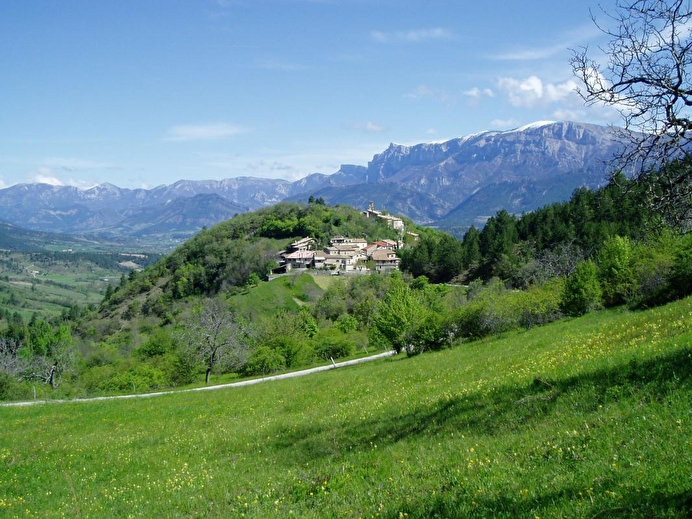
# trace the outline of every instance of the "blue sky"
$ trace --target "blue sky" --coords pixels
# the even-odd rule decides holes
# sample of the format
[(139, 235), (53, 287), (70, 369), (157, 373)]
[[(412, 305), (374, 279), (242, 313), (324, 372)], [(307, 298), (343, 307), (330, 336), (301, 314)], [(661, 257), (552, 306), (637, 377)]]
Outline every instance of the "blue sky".
[[(540, 120), (570, 120), (603, 124), (619, 123), (618, 115), (602, 107), (586, 107), (573, 90), (577, 86), (569, 65), (570, 49), (588, 45), (595, 49), (601, 36), (590, 19), (589, 7), (600, 16), (597, 2), (589, 0), (489, 0), (470, 2), (455, 0), (3, 0), (0, 11), (0, 188), (31, 181), (87, 187), (106, 182), (129, 188), (148, 188), (182, 179), (217, 179), (244, 176), (296, 179), (315, 172), (334, 173), (342, 163), (365, 164), (391, 142), (406, 144), (445, 140), (489, 129), (505, 130)], [(612, 0), (600, 2), (607, 9)]]

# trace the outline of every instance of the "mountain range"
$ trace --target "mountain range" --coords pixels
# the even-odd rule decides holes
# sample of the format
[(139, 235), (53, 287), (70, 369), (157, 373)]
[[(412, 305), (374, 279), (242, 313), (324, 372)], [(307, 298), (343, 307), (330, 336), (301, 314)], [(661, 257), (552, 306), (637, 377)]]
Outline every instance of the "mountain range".
[(43, 184), (19, 184), (0, 190), (0, 219), (27, 229), (108, 238), (112, 237), (185, 239), (201, 229), (232, 217), (236, 214), (284, 201), (307, 201), (309, 196), (320, 197), (330, 204), (345, 204), (365, 209), (372, 200), (378, 209), (405, 216), (419, 223), (447, 229), (464, 229), (473, 224), (481, 224), (501, 208), (519, 215), (550, 203), (566, 200), (579, 187), (597, 188), (607, 182), (613, 158), (620, 145), (617, 128), (572, 122), (539, 122), (510, 131), (487, 131), (438, 143), (424, 143), (411, 146), (392, 144), (364, 166), (344, 165), (333, 174), (315, 173), (297, 181), (246, 177), (199, 181), (183, 180), (149, 189), (129, 189), (106, 183), (85, 190), (74, 187)]

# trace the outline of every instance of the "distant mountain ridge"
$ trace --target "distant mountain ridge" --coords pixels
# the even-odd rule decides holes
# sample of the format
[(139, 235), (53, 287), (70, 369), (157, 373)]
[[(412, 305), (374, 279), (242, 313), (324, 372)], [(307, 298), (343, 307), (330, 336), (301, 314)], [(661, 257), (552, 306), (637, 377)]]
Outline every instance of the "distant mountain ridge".
[(411, 146), (392, 144), (364, 166), (344, 165), (334, 174), (315, 173), (297, 181), (246, 177), (199, 181), (183, 180), (149, 189), (127, 189), (108, 183), (84, 190), (75, 187), (40, 184), (20, 184), (0, 190), (0, 219), (28, 229), (74, 234), (139, 237), (173, 235), (183, 238), (236, 214), (288, 200), (306, 201), (311, 194), (331, 204), (341, 203), (364, 209), (371, 200), (378, 208), (408, 217), (417, 222), (436, 226), (464, 228), (474, 223), (480, 223), (500, 209), (515, 213), (527, 212), (547, 204), (568, 199), (574, 189), (582, 186), (594, 188), (604, 185), (610, 172), (610, 162), (620, 146), (615, 128), (572, 122), (539, 122), (509, 131), (487, 131), (439, 143), (424, 143)]

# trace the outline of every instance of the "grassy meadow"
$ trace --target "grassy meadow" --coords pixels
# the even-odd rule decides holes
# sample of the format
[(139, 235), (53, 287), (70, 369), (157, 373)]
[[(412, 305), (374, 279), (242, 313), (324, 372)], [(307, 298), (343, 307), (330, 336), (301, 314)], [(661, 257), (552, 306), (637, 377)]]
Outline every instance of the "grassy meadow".
[(645, 312), (607, 311), (412, 358), (402, 356), (299, 378), (220, 390), (182, 393), (146, 398), (0, 408), (0, 517), (67, 517), (71, 518), (184, 517), (418, 518), (423, 517), (690, 517), (692, 507), (692, 298)]

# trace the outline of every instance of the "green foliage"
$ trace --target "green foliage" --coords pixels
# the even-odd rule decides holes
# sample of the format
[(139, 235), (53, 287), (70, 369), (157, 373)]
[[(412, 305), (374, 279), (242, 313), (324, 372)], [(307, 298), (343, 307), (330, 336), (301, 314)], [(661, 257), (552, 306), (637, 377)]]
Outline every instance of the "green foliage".
[(342, 315), (346, 314), (347, 310), (347, 304), (345, 295), (346, 291), (346, 282), (338, 279), (331, 283), (325, 292), (319, 299), (315, 307), (315, 315), (319, 318), (335, 321)]
[(464, 249), (462, 243), (453, 236), (441, 232), (429, 233), (421, 234), (420, 240), (411, 248), (404, 249), (399, 252), (401, 259), (400, 268), (411, 273), (415, 277), (424, 276), (434, 283), (444, 283), (450, 281), (461, 273), (464, 263)]
[(164, 328), (157, 328), (144, 343), (134, 350), (133, 355), (142, 359), (147, 359), (158, 356), (162, 356), (175, 350), (176, 346), (170, 333)]
[(559, 279), (540, 285), (535, 285), (524, 291), (507, 290), (497, 279), (485, 286), (477, 283), (470, 287), (467, 296), (467, 302), (453, 308), (446, 320), (445, 327), (447, 333), (456, 338), (477, 339), (522, 328), (527, 329), (555, 321), (562, 316), (560, 305), (563, 284)]
[(254, 349), (246, 366), (244, 367), (243, 372), (248, 375), (266, 375), (286, 368), (286, 360), (280, 351), (271, 346), (261, 345)]
[(317, 322), (310, 312), (307, 307), (301, 307), (298, 316), (300, 322), (300, 326), (305, 336), (309, 338), (313, 338), (318, 332), (318, 326)]
[(670, 282), (673, 294), (677, 297), (684, 297), (692, 294), (692, 234), (687, 234), (681, 241), (674, 253), (674, 257), (671, 272)]
[(392, 284), (385, 298), (378, 306), (373, 325), (379, 337), (383, 338), (387, 344), (398, 353), (402, 351), (414, 352), (413, 336), (417, 322), (421, 319), (424, 309), (419, 299), (401, 277), (402, 276), (393, 277)]
[(347, 314), (341, 314), (337, 319), (334, 325), (340, 331), (345, 334), (356, 330), (358, 326), (358, 322), (356, 318), (351, 315)]
[(578, 264), (576, 271), (567, 278), (561, 303), (561, 307), (565, 314), (573, 316), (579, 316), (598, 308), (601, 306), (602, 298), (602, 290), (598, 278), (598, 269), (592, 260), (587, 260)]
[(512, 254), (513, 246), (519, 239), (516, 218), (511, 215), (505, 210), (501, 210), (494, 216), (489, 219), (480, 234), (480, 241), (481, 253), (485, 260), (490, 263), (496, 262), (504, 255)]
[(603, 294), (603, 299), (606, 306), (615, 306), (623, 304), (632, 300), (636, 282), (634, 264), (634, 247), (632, 242), (628, 237), (615, 236), (606, 240), (599, 252), (597, 259), (598, 275)]
[(317, 332), (316, 323), (310, 314), (306, 312), (293, 312), (281, 311), (272, 316), (267, 316), (258, 323), (253, 341), (254, 347), (244, 372), (251, 374), (263, 374), (279, 369), (300, 367), (310, 363), (314, 357), (314, 351), (310, 340)]
[(355, 350), (355, 346), (350, 336), (345, 332), (337, 328), (330, 328), (332, 329), (323, 330), (314, 337), (314, 350), (316, 355), (320, 358), (326, 360), (334, 359), (351, 356)]
[(424, 290), (414, 290), (403, 280), (402, 276), (395, 272), (392, 276), (390, 289), (384, 299), (378, 304), (372, 327), (371, 342), (376, 344), (383, 342), (397, 352), (406, 351), (407, 355), (416, 355), (430, 349), (439, 349), (444, 342), (446, 336), (442, 326), (442, 316), (435, 310), (436, 298), (430, 296), (435, 292)]

